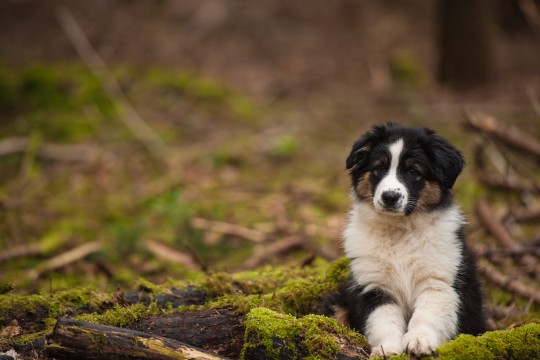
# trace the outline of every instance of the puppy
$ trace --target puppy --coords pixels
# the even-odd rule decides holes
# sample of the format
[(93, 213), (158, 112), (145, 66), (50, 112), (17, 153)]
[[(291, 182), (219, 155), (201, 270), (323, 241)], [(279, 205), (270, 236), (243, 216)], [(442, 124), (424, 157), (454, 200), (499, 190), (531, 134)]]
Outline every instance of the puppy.
[(486, 331), (480, 285), (478, 280), (475, 260), (465, 241), (463, 228), (465, 221), (459, 209), (453, 202), (451, 190), (464, 165), (463, 155), (446, 140), (428, 129), (404, 127), (390, 123), (376, 126), (354, 143), (346, 162), (352, 181), (352, 207), (343, 236), (345, 254), (350, 260), (350, 280), (328, 299), (327, 307), (335, 318), (364, 334), (372, 348), (371, 356), (398, 354), (405, 352), (419, 356), (432, 353), (442, 343), (461, 333), (476, 335)]

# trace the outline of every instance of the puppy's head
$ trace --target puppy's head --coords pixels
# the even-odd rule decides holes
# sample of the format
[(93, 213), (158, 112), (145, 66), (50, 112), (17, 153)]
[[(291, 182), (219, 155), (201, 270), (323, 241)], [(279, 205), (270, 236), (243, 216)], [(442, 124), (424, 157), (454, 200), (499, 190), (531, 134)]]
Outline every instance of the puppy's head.
[(429, 211), (448, 205), (451, 201), (450, 190), (464, 165), (463, 155), (446, 140), (438, 135), (432, 130), (424, 128), (409, 128), (390, 123), (386, 125), (378, 125), (373, 128), (354, 143), (351, 152), (346, 161), (346, 166), (351, 175), (353, 191), (358, 201), (370, 203), (378, 212), (399, 215), (408, 215), (414, 212)]

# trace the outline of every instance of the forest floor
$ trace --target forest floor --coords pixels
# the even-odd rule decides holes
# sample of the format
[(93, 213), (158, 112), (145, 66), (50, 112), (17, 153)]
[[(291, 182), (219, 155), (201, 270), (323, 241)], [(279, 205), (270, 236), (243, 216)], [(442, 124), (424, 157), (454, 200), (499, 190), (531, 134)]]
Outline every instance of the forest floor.
[[(482, 260), (539, 293), (535, 277), (527, 277), (511, 256), (485, 255), (498, 244), (476, 215), (479, 199), (486, 199), (497, 219), (501, 219), (524, 248), (538, 247), (538, 222), (522, 223), (507, 218), (514, 209), (538, 206), (538, 188), (495, 190), (479, 180), (477, 171), (485, 160), (503, 177), (515, 171), (528, 184), (540, 181), (536, 159), (511, 152), (499, 142), (473, 131), (465, 122), (464, 111), (483, 112), (540, 140), (540, 116), (536, 93), (530, 88), (498, 87), (479, 93), (457, 94), (440, 89), (424, 77), (426, 70), (406, 56), (393, 65), (392, 86), (383, 90), (372, 88), (357, 89), (329, 82), (310, 92), (308, 80), (301, 84), (302, 91), (277, 89), (273, 92), (250, 92), (238, 82), (193, 68), (111, 63), (105, 77), (97, 68), (75, 61), (0, 66), (0, 219), (0, 292), (11, 295), (54, 294), (80, 286), (102, 293), (137, 289), (148, 282), (162, 284), (177, 280), (198, 280), (219, 272), (236, 273), (271, 264), (303, 269), (321, 261), (333, 261), (341, 256), (340, 237), (349, 204), (348, 193), (349, 180), (343, 164), (353, 141), (373, 124), (390, 121), (434, 128), (464, 152), (468, 164), (455, 186), (455, 196), (468, 218), (467, 235), (485, 253)], [(486, 304), (507, 313), (491, 316), (491, 325), (500, 330), (540, 318), (540, 304), (505, 287), (485, 280)]]

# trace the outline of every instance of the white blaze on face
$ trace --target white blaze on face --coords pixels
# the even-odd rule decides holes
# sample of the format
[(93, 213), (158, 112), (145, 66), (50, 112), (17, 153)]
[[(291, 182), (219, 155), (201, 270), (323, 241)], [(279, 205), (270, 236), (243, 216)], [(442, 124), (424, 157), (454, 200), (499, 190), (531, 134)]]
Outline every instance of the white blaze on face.
[(400, 139), (388, 146), (390, 156), (390, 165), (386, 174), (377, 187), (373, 199), (374, 207), (381, 212), (389, 209), (384, 205), (383, 196), (384, 192), (392, 192), (400, 194), (400, 198), (392, 208), (393, 212), (403, 213), (405, 209), (408, 199), (408, 193), (406, 187), (398, 180), (397, 173), (400, 157), (403, 151), (404, 144), (403, 139)]

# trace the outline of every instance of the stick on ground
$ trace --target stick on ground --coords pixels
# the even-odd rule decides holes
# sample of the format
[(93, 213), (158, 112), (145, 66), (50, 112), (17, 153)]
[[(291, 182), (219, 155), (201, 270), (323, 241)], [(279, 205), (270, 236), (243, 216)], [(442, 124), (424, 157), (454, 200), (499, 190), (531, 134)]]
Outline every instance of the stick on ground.
[(535, 156), (540, 159), (540, 142), (535, 138), (515, 127), (506, 127), (497, 122), (495, 118), (487, 115), (471, 113), (466, 113), (465, 117), (468, 122), (473, 128), (497, 139), (516, 149)]
[(79, 260), (93, 253), (97, 252), (101, 249), (103, 245), (102, 241), (98, 240), (98, 241), (89, 242), (63, 253), (48, 260), (41, 264), (36, 268), (32, 270), (27, 274), (30, 279), (38, 279), (43, 273), (60, 268), (74, 262)]
[[(491, 209), (489, 205), (485, 199), (481, 199), (477, 202), (476, 211), (481, 222), (501, 245), (503, 249), (515, 251), (520, 251), (524, 247), (516, 241), (510, 233), (498, 219)], [(536, 258), (527, 254), (525, 254), (517, 259), (520, 265), (522, 265), (527, 272), (533, 276), (537, 276), (540, 272), (540, 267)]]
[(540, 292), (533, 288), (529, 287), (522, 282), (516, 279), (506, 275), (500, 272), (488, 263), (487, 262), (483, 262), (480, 267), (480, 271), (483, 276), (489, 281), (496, 285), (517, 295), (534, 302), (540, 306)]

